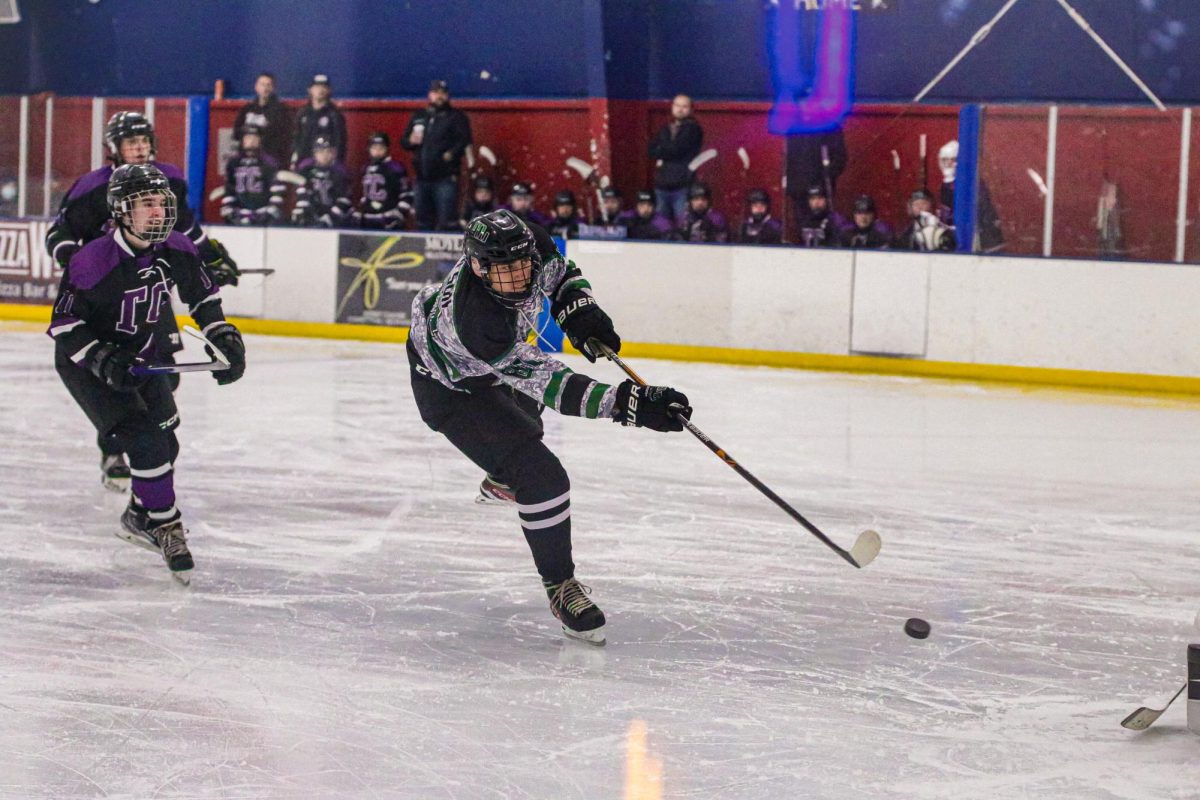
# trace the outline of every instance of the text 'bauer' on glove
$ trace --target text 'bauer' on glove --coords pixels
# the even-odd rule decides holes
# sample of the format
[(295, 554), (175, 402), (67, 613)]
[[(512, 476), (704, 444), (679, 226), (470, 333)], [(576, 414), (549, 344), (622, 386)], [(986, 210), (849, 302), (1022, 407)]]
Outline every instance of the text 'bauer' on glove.
[(612, 320), (599, 306), (591, 295), (580, 292), (572, 292), (562, 303), (556, 303), (552, 310), (556, 321), (566, 334), (574, 347), (578, 350), (591, 362), (595, 362), (597, 356), (586, 344), (592, 339), (596, 339), (615, 353), (620, 353), (621, 339), (615, 331)]
[[(216, 324), (207, 331), (206, 335), (212, 346), (218, 349), (226, 357), (230, 365), (227, 369), (214, 371), (212, 374), (219, 385), (226, 385), (234, 382), (241, 378), (245, 371), (246, 364), (244, 343), (238, 329), (227, 321)], [(211, 347), (206, 346), (206, 352), (212, 357)]]
[(669, 387), (638, 385), (629, 379), (618, 385), (613, 420), (623, 425), (643, 427), (662, 432), (675, 432), (683, 430), (682, 419), (690, 418), (692, 409), (685, 394)]

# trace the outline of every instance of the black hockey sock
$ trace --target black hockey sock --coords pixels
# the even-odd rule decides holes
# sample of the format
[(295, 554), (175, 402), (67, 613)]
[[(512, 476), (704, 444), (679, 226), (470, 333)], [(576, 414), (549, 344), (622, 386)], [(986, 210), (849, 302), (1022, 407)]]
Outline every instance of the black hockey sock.
[(539, 573), (545, 582), (558, 583), (574, 575), (571, 540), (570, 483), (565, 471), (558, 459), (541, 441), (531, 441), (512, 453), (497, 476), (512, 487), (516, 498), (521, 526)]

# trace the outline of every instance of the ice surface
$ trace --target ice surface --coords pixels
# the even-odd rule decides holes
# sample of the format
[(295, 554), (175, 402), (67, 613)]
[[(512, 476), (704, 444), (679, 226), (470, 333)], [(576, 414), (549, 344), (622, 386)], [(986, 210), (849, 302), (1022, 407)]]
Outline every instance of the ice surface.
[[(1161, 705), (1181, 683), (1198, 604), (1200, 405), (1168, 400), (630, 359), (645, 377), (688, 390), (701, 428), (843, 545), (868, 526), (884, 535), (877, 562), (858, 572), (813, 539), (686, 434), (670, 436), (547, 414), (547, 438), (571, 472), (578, 573), (610, 618), (607, 649), (566, 641), (550, 616), (512, 510), (473, 504), (479, 472), (417, 418), (400, 346), (248, 337), (250, 368), (241, 384), (220, 388), (206, 375), (184, 376), (177, 485), (198, 566), (190, 590), (176, 585), (153, 555), (113, 537), (123, 500), (101, 489), (92, 432), (52, 370), (50, 341), (27, 324), (0, 325), (0, 798), (622, 798), (627, 729), (644, 719), (668, 798), (1192, 798), (1200, 796), (1200, 739), (1186, 731), (1182, 701), (1143, 735), (1122, 730), (1118, 721), (1141, 704)], [(928, 618), (933, 636), (919, 643), (901, 632), (907, 616)], [(616, 368), (567, 359), (573, 368), (616, 382)]]

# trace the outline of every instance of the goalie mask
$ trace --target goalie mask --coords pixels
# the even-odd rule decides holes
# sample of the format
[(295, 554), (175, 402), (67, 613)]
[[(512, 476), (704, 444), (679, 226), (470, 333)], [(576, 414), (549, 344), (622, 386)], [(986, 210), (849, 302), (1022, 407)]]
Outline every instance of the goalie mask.
[(158, 168), (150, 164), (131, 164), (117, 167), (108, 182), (107, 199), (108, 209), (118, 227), (137, 238), (152, 244), (164, 242), (173, 230), (177, 217), (176, 197), (170, 188), (168, 180)]
[(959, 150), (959, 144), (957, 140), (952, 140), (943, 145), (939, 150), (938, 157), (939, 167), (942, 173), (944, 182), (951, 183), (955, 181), (956, 169)]
[(121, 152), (121, 144), (123, 140), (138, 136), (147, 136), (150, 145), (149, 158), (153, 159), (156, 152), (156, 139), (153, 126), (145, 115), (138, 112), (117, 112), (109, 119), (106, 125), (104, 137), (109, 150), (109, 157), (117, 164), (123, 163)]
[(501, 209), (473, 219), (468, 226), (464, 240), (464, 251), (473, 274), (479, 278), (489, 293), (503, 305), (514, 309), (533, 297), (536, 280), (541, 268), (541, 260), (533, 234), (523, 221), (509, 210)]

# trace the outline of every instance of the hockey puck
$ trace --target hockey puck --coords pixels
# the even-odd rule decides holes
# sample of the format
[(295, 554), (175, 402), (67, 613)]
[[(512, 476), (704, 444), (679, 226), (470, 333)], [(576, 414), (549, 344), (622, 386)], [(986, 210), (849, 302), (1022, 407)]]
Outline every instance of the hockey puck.
[(931, 628), (928, 622), (919, 618), (911, 618), (906, 621), (904, 628), (905, 633), (910, 637), (917, 639), (926, 639), (930, 634)]

